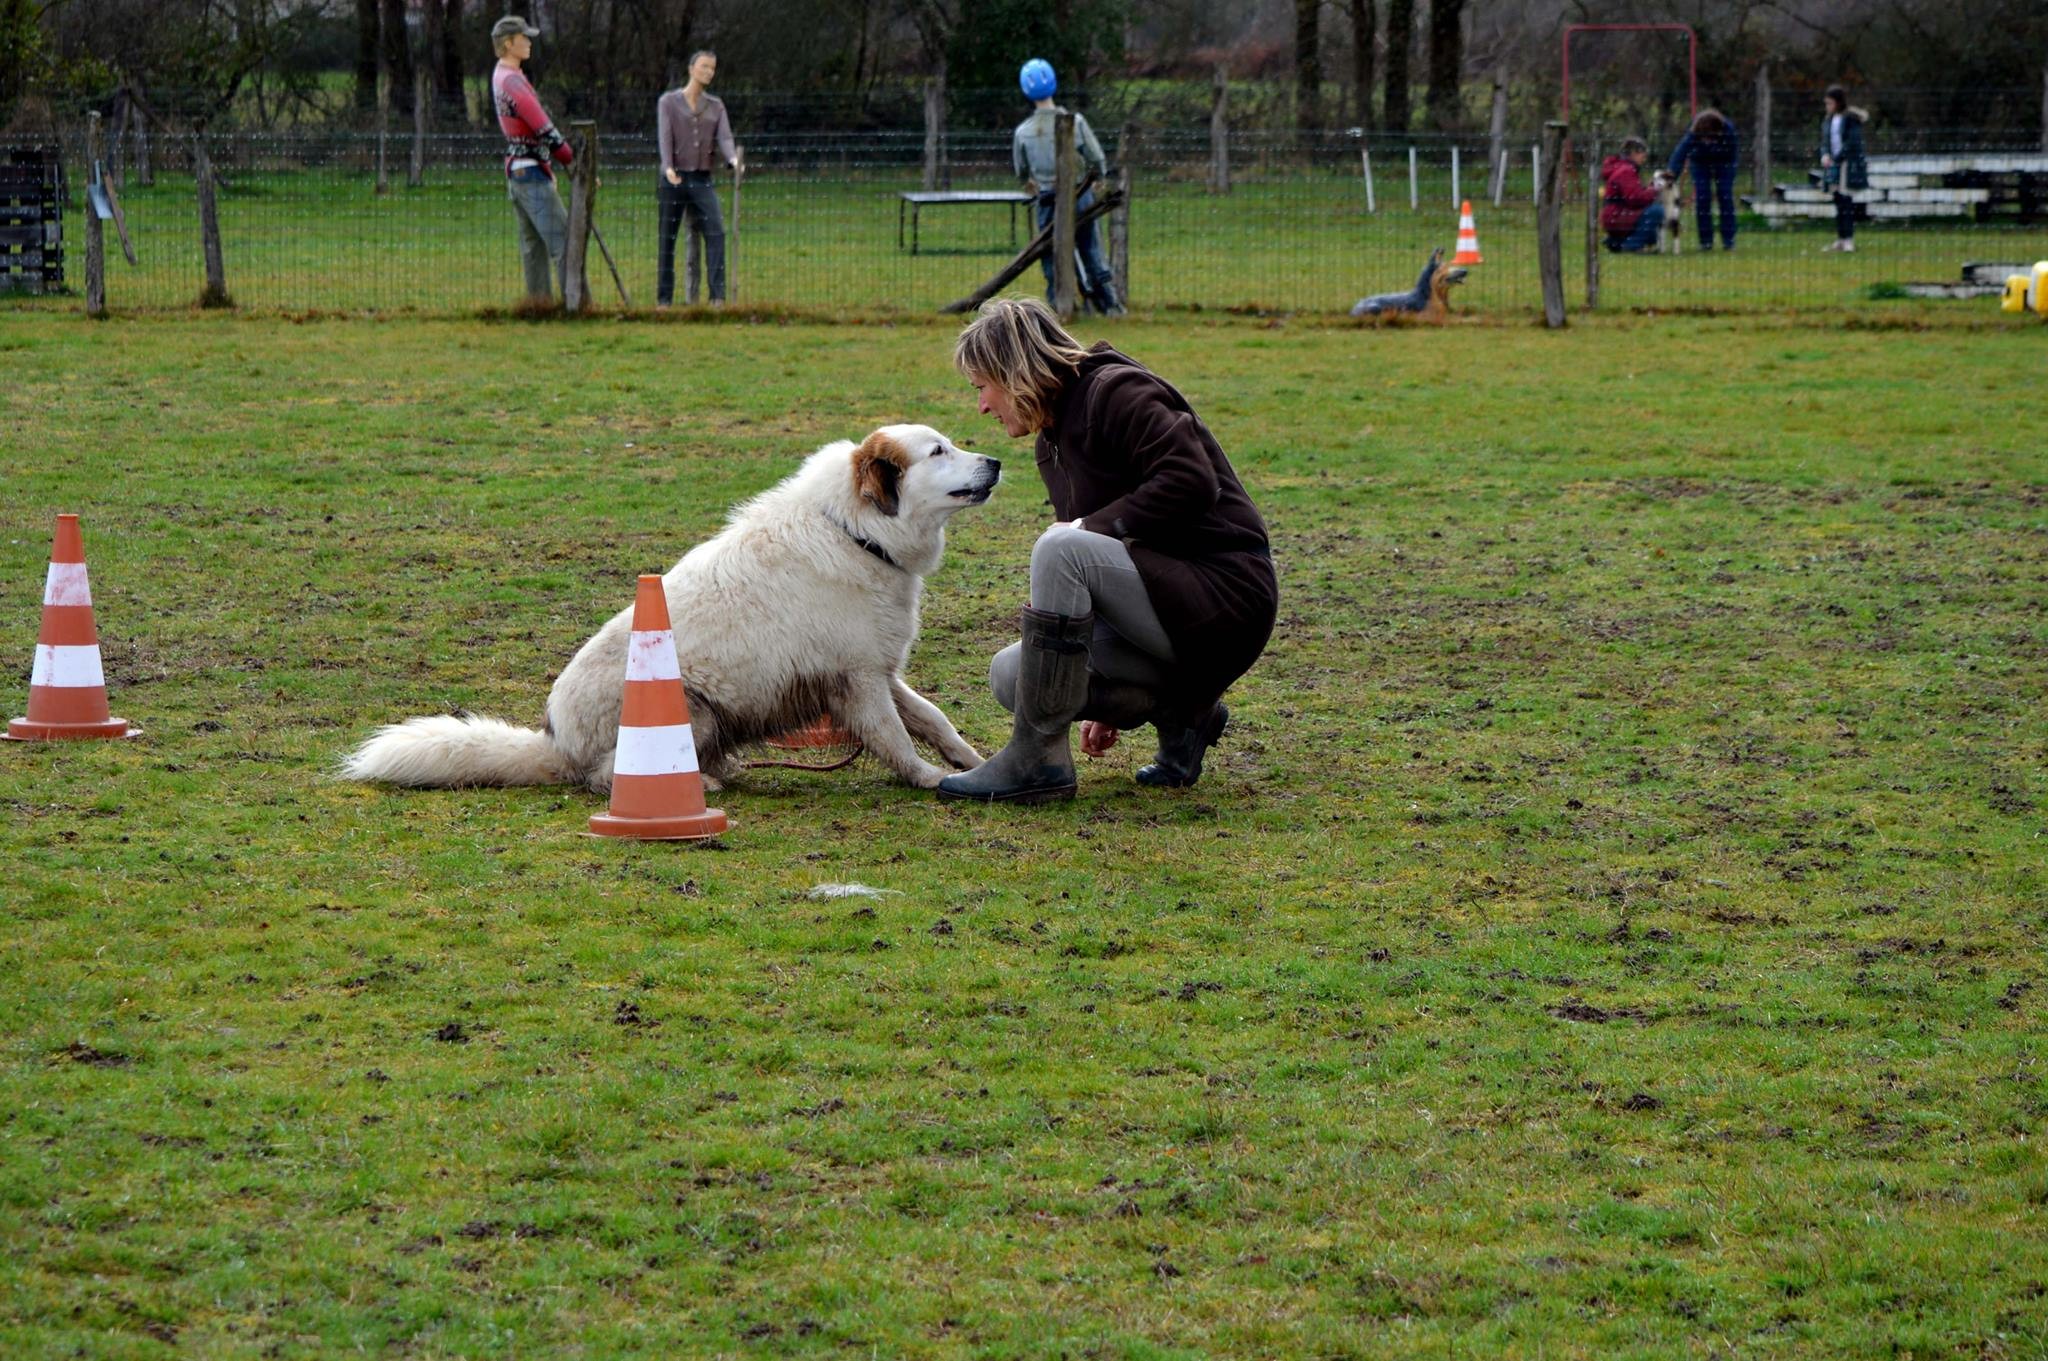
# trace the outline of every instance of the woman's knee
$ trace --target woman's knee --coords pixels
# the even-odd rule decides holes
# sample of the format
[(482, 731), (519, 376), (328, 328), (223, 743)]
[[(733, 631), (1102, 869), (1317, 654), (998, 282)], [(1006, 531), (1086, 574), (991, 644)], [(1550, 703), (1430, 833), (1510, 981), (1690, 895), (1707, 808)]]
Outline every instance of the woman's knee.
[(1073, 565), (1079, 547), (1094, 536), (1091, 531), (1077, 528), (1070, 523), (1060, 523), (1050, 527), (1039, 536), (1032, 550), (1031, 567), (1034, 574), (1044, 570)]
[(1022, 643), (1010, 644), (992, 657), (989, 669), (989, 682), (992, 693), (1005, 710), (1015, 712), (1015, 694), (1020, 662)]

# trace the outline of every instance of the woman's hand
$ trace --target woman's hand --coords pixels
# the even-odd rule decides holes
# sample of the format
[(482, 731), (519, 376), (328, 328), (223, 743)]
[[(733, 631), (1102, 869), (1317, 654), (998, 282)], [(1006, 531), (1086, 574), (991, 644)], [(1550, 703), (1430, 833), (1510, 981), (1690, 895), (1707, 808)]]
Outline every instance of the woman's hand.
[(1108, 753), (1118, 742), (1120, 733), (1118, 729), (1096, 720), (1084, 720), (1081, 725), (1081, 744), (1083, 753), (1090, 757), (1100, 757)]
[(1824, 153), (1821, 158), (1821, 164), (1823, 168), (1832, 168), (1834, 164), (1833, 156)]
[(679, 174), (672, 168), (664, 166), (663, 173), (670, 185), (679, 185), (681, 181)]

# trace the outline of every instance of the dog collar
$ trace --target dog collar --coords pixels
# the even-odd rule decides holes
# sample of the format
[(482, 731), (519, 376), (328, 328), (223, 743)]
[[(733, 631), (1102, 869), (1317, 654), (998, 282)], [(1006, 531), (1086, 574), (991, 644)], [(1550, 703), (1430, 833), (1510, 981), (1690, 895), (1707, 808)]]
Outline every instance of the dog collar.
[(899, 571), (906, 570), (880, 544), (859, 534), (850, 527), (828, 515), (827, 517), (861, 548), (869, 554)]

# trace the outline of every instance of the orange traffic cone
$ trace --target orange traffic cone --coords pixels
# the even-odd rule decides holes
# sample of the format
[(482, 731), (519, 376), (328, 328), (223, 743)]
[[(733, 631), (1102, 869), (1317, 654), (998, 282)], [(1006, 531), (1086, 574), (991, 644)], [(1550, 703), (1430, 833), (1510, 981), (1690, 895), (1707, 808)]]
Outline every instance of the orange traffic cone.
[(822, 715), (805, 727), (787, 732), (768, 740), (768, 745), (777, 749), (796, 750), (850, 746), (855, 741), (849, 731), (836, 724), (830, 715)]
[(1470, 200), (1464, 200), (1461, 205), (1461, 213), (1455, 253), (1451, 263), (1455, 265), (1475, 265), (1483, 262), (1476, 238), (1476, 230)]
[(27, 716), (10, 722), (5, 735), (10, 740), (48, 740), (133, 737), (141, 734), (124, 719), (110, 715), (77, 514), (59, 514), (47, 577), (41, 625), (32, 668)]
[(722, 810), (707, 808), (661, 575), (640, 575), (629, 644), (609, 811), (589, 819), (591, 834), (646, 839), (685, 839), (711, 837), (728, 830), (728, 820)]

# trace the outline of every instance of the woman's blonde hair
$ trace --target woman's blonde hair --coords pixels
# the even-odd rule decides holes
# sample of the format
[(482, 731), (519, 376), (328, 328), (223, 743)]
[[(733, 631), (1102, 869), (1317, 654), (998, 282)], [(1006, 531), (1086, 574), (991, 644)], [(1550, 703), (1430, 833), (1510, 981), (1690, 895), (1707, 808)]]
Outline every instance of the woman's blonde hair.
[(991, 383), (1004, 391), (1029, 429), (1042, 430), (1050, 423), (1050, 410), (1059, 393), (1089, 352), (1063, 328), (1054, 313), (1041, 301), (1029, 299), (991, 299), (957, 337), (954, 361), (957, 369), (971, 381)]

